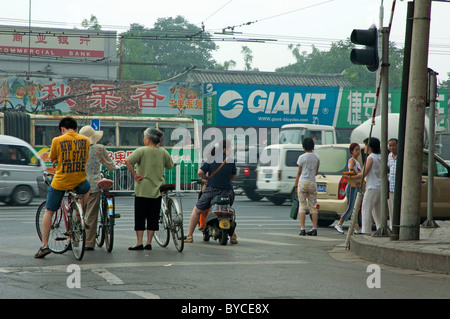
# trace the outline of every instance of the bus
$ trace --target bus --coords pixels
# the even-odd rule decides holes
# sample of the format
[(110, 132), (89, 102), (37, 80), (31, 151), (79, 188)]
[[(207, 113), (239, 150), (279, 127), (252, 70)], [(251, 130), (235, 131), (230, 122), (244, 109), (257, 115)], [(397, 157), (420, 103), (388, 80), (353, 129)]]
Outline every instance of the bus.
[[(184, 117), (154, 117), (125, 115), (127, 116), (103, 115), (69, 115), (77, 121), (79, 129), (87, 124), (104, 132), (103, 137), (98, 143), (105, 145), (109, 156), (117, 166), (123, 166), (126, 158), (137, 148), (144, 145), (143, 140), (143, 133), (147, 128), (152, 127), (160, 129), (164, 134), (161, 144), (169, 153), (177, 164), (175, 169), (165, 171), (166, 183), (175, 183), (178, 190), (197, 190), (198, 186), (190, 180), (196, 179), (199, 165), (201, 153), (199, 148), (201, 135), (201, 127), (196, 119)], [(14, 111), (0, 112), (0, 133), (4, 135), (11, 135), (22, 139), (31, 144), (46, 164), (47, 170), (51, 170), (51, 163), (49, 159), (49, 155), (52, 139), (60, 134), (58, 127), (60, 119), (68, 115), (54, 115), (30, 114)], [(116, 192), (134, 192), (134, 180), (124, 166), (123, 169), (111, 173), (110, 177), (115, 182), (112, 190)]]

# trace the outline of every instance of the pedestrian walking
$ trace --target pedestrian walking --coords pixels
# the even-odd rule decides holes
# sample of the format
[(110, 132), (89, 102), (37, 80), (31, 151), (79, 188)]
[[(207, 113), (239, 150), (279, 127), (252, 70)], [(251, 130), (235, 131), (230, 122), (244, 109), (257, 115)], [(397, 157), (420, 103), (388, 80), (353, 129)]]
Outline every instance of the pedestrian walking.
[[(137, 241), (134, 246), (129, 247), (129, 250), (152, 250), (151, 244), (155, 231), (159, 230), (159, 220), (162, 196), (159, 187), (165, 183), (164, 169), (171, 169), (176, 165), (169, 154), (160, 144), (163, 133), (159, 130), (155, 128), (149, 128), (144, 131), (143, 136), (144, 146), (136, 149), (125, 161), (128, 170), (135, 180), (135, 227)], [(147, 238), (145, 247), (143, 243), (143, 236), (146, 229), (147, 231)], [(134, 169), (136, 164), (137, 170)]]
[[(299, 201), (299, 217), (301, 226), (300, 235), (302, 236), (306, 235), (317, 236), (318, 211), (317, 206), (317, 189), (316, 176), (318, 172), (320, 163), (320, 159), (318, 155), (314, 153), (314, 148), (315, 144), (313, 139), (311, 137), (307, 137), (302, 141), (302, 145), (305, 152), (304, 154), (300, 155), (297, 162), (298, 168), (294, 189), (296, 190)], [(312, 229), (306, 232), (305, 227), (306, 211), (308, 207), (308, 204), (313, 223)]]

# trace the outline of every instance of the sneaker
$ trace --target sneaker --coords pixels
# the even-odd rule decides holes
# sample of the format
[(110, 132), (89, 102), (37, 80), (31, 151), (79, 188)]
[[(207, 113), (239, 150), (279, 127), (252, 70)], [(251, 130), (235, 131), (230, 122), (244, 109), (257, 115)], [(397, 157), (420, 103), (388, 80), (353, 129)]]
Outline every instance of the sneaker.
[(305, 229), (301, 229), (301, 230), (299, 234), (301, 236), (306, 236), (306, 232)]
[(317, 236), (317, 229), (312, 229), (307, 232), (305, 233), (309, 236)]
[(191, 236), (186, 236), (184, 240), (184, 243), (193, 243), (193, 237)]
[(342, 225), (337, 224), (336, 226), (335, 224), (335, 228), (337, 231), (338, 232), (341, 234), (345, 234), (344, 233), (342, 226)]
[(362, 234), (362, 230), (360, 229), (358, 230), (354, 230), (354, 232), (352, 233), (357, 234)]
[(51, 250), (47, 247), (43, 248), (41, 247), (35, 255), (34, 257), (37, 258), (43, 258), (47, 255), (51, 253)]

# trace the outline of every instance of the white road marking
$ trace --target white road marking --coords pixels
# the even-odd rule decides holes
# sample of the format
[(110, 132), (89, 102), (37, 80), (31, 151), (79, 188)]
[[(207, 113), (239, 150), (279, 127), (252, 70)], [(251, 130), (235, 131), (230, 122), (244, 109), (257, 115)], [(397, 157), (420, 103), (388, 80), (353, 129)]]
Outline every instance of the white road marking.
[(160, 299), (160, 296), (156, 295), (146, 291), (128, 291), (128, 292), (139, 296), (144, 298), (145, 299)]
[(112, 285), (120, 285), (125, 283), (118, 277), (112, 273), (103, 268), (96, 268), (91, 271), (97, 274), (101, 277), (105, 279), (106, 281)]
[[(266, 261), (258, 260), (250, 260), (246, 261), (228, 261), (230, 262), (222, 261), (217, 262), (211, 261), (173, 262), (169, 262), (165, 261), (161, 262), (134, 262), (116, 263), (94, 264), (79, 264), (81, 270), (85, 270), (121, 268), (144, 267), (166, 267), (169, 263), (171, 267), (182, 266), (211, 266), (244, 265), (272, 265), (295, 264), (307, 264), (310, 262), (299, 260), (270, 260)], [(10, 273), (37, 272), (67, 272), (67, 265), (55, 265), (53, 266), (43, 266), (39, 267), (35, 266), (23, 267), (3, 267), (3, 272)]]

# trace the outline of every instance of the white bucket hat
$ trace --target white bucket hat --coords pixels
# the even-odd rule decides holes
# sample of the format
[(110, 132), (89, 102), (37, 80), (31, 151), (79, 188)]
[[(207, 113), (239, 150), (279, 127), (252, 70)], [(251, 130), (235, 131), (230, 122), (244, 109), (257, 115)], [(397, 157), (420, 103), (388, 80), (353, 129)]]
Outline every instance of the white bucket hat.
[(79, 134), (83, 135), (89, 138), (90, 140), (90, 144), (94, 144), (98, 142), (102, 137), (103, 135), (103, 131), (95, 131), (91, 126), (87, 125), (88, 126), (84, 126), (80, 129)]

